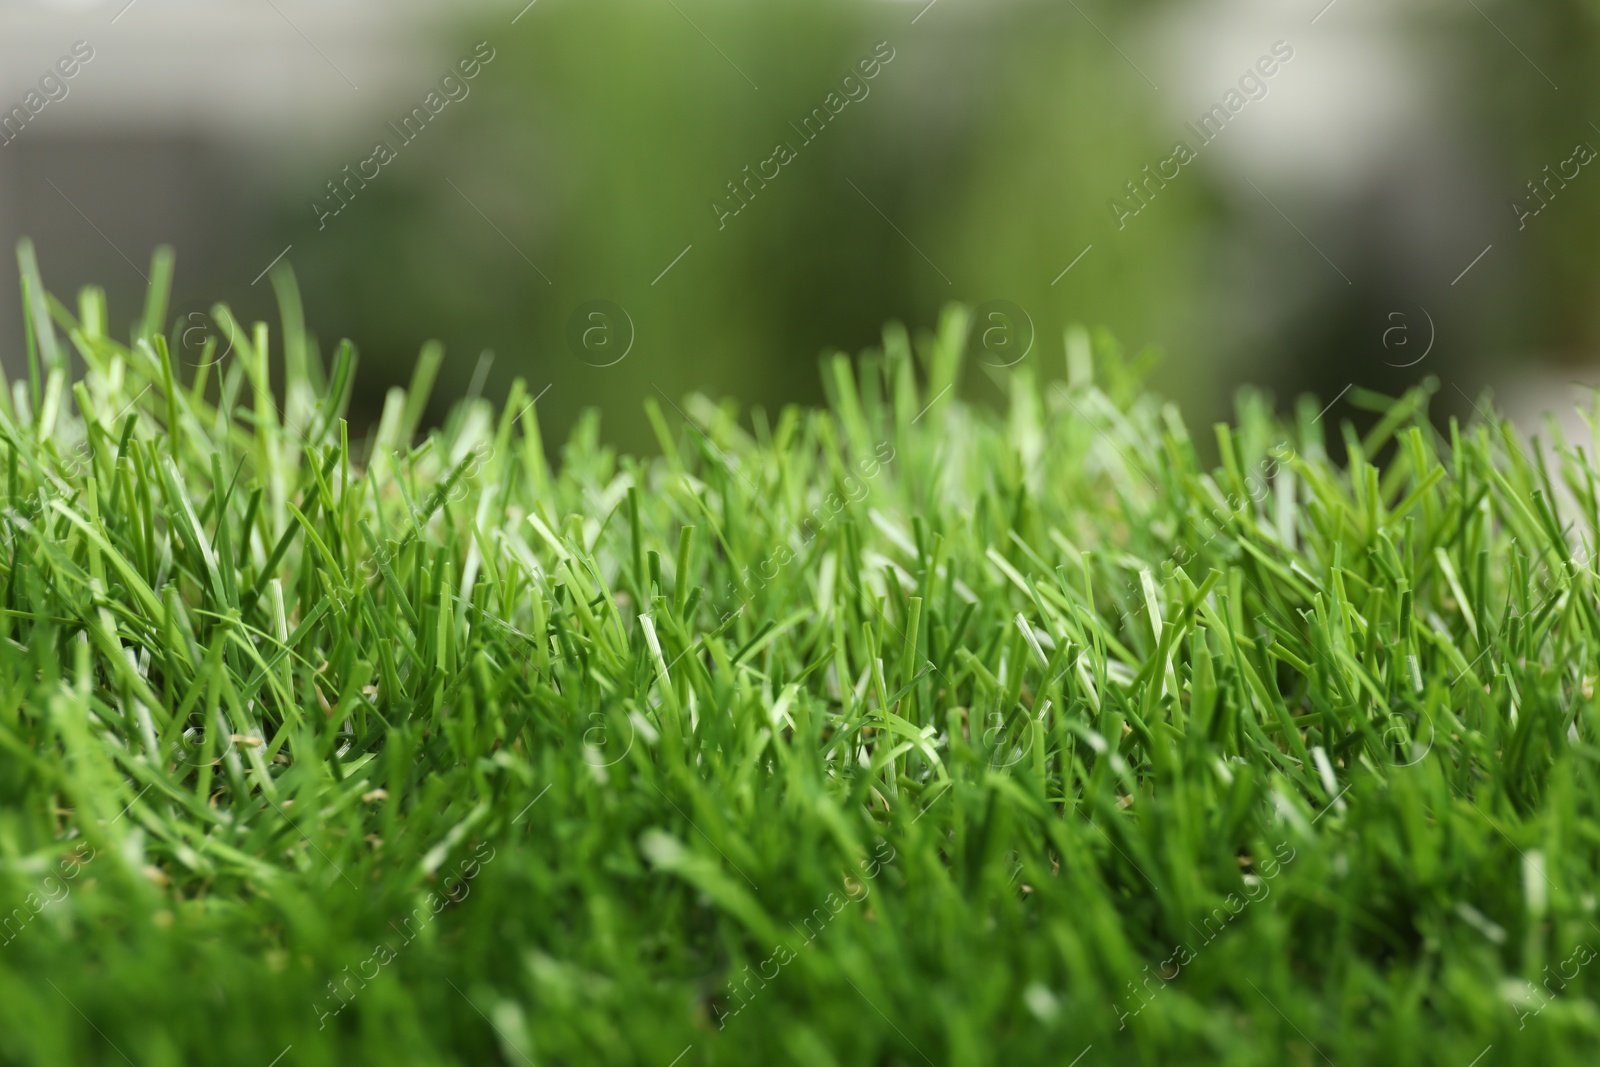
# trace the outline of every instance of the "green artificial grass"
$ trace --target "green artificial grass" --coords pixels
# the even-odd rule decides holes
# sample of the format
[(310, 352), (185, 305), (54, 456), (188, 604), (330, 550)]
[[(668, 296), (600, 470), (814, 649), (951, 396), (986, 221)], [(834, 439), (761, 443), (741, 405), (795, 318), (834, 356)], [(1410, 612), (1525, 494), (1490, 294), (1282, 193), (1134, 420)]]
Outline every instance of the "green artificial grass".
[(0, 394), (4, 548), (0, 571), (0, 1061), (19, 1064), (563, 1064), (568, 1065), (1433, 1064), (1594, 1063), (1600, 793), (1594, 445), (1525, 448), (1504, 422), (1432, 428), (1428, 382), (1391, 404), (1363, 437), (1304, 402), (1286, 423), (1250, 394), (1215, 436), (1216, 468), (1108, 339), (1069, 333), (1065, 382), (1015, 366), (1000, 414), (957, 397), (967, 319), (955, 308), (917, 345), (891, 327), (879, 352), (824, 362), (831, 409), (741, 414), (702, 398), (643, 406), (661, 444), (658, 459), (614, 455), (588, 418), (555, 457), (542, 446), (533, 394), (519, 382), (503, 407), (467, 398), (435, 432), (418, 433), (440, 352), (430, 347), (371, 435), (352, 439), (342, 418), (356, 357), (344, 344), (324, 363), (306, 334), (290, 276), (277, 274), (282, 323), (247, 328), (218, 308), (223, 340), (196, 368), (176, 366), (163, 334), (171, 256), (157, 255), (148, 303), (127, 345), (111, 339), (104, 296), (86, 290), (75, 312), (47, 297), (28, 248), (22, 253), (30, 376)]

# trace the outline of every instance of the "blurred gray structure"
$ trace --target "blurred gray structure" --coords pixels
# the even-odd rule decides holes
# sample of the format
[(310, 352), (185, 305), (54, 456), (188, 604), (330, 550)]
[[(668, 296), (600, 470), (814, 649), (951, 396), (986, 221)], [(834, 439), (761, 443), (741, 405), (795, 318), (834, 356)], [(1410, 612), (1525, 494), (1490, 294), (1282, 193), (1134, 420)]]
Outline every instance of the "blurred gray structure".
[(0, 110), (22, 107), (60, 60), (83, 41), (94, 53), (42, 109), (17, 131), (15, 119), (0, 150), (0, 356), (9, 377), (22, 369), (16, 264), (11, 250), (22, 235), (33, 237), (47, 282), (64, 301), (87, 283), (106, 287), (115, 313), (132, 319), (154, 246), (171, 243), (179, 252), (175, 299), (247, 298), (253, 275), (279, 251), (263, 242), (259, 201), (285, 169), (285, 160), (339, 146), (447, 60), (436, 20), (457, 14), (463, 5), (390, 0), (341, 0), (335, 3), (275, 0), (0, 0)]
[[(1395, 393), (1444, 365), (1457, 374), (1482, 322), (1483, 289), (1497, 287), (1515, 266), (1515, 249), (1478, 262), (1470, 287), (1452, 284), (1504, 223), (1485, 158), (1492, 143), (1466, 112), (1451, 60), (1452, 40), (1424, 21), (1440, 5), (1429, 0), (1310, 0), (1288, 3), (1265, 0), (1207, 0), (1174, 9), (1157, 29), (1159, 51), (1172, 83), (1161, 101), (1176, 126), (1201, 114), (1276, 41), (1294, 50), (1261, 97), (1236, 116), (1210, 148), (1212, 169), (1242, 221), (1224, 244), (1228, 268), (1240, 282), (1243, 332), (1250, 341), (1270, 348), (1272, 337), (1303, 337), (1298, 351), (1273, 353), (1251, 376), (1267, 385), (1296, 383), (1331, 398), (1352, 384)], [(1443, 406), (1460, 407), (1463, 398), (1452, 391)]]

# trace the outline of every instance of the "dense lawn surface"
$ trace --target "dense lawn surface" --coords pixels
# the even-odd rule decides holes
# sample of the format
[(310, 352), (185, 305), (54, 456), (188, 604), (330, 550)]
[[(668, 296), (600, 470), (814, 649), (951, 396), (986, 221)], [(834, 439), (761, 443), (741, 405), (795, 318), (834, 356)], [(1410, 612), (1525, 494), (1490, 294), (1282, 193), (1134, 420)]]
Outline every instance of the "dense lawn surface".
[(1594, 444), (1525, 446), (1500, 422), (1432, 428), (1424, 383), (1362, 437), (1306, 404), (1286, 423), (1252, 397), (1201, 446), (1106, 339), (1069, 334), (1065, 376), (1011, 367), (1003, 412), (967, 405), (957, 392), (967, 321), (956, 309), (924, 343), (889, 329), (882, 351), (824, 365), (832, 409), (742, 413), (701, 398), (644, 400), (662, 456), (616, 456), (588, 421), (556, 455), (542, 447), (532, 381), (501, 407), (469, 397), (432, 433), (417, 432), (439, 354), (429, 348), (370, 436), (352, 440), (341, 417), (355, 362), (349, 346), (319, 357), (281, 274), (282, 322), (245, 328), (219, 309), (222, 340), (198, 369), (169, 355), (163, 259), (130, 345), (114, 340), (96, 292), (70, 309), (49, 299), (23, 251), (31, 374), (0, 396), (0, 609), (0, 1061), (35, 1064), (377, 1064), (754, 1065), (1593, 1064), (1600, 799)]

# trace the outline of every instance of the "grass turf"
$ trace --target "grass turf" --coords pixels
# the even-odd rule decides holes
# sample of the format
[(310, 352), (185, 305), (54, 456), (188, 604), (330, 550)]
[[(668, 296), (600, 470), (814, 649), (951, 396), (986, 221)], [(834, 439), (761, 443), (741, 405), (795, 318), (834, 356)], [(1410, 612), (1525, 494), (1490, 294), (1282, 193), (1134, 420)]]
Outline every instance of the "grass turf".
[(50, 299), (23, 248), (30, 376), (0, 393), (4, 546), (0, 574), (0, 1059), (37, 1064), (874, 1064), (1478, 1064), (1593, 1062), (1600, 829), (1594, 686), (1600, 622), (1587, 546), (1600, 539), (1590, 446), (1525, 453), (1505, 423), (1432, 429), (1426, 384), (1394, 403), (1364, 438), (1342, 426), (1344, 463), (1330, 461), (1313, 404), (1285, 425), (1247, 395), (1209, 471), (1174, 408), (1148, 393), (1108, 339), (1069, 334), (1067, 381), (1044, 387), (1026, 365), (1011, 370), (1003, 415), (956, 398), (967, 323), (958, 308), (918, 345), (891, 327), (880, 352), (824, 364), (832, 408), (749, 417), (701, 398), (646, 407), (663, 455), (615, 456), (585, 420), (555, 459), (545, 453), (530, 392), (517, 383), (503, 409), (470, 398), (416, 442), (439, 351), (425, 348), (411, 390), (392, 392), (376, 431), (354, 442), (340, 417), (356, 359), (343, 344), (323, 367), (282, 272), (280, 345), (218, 309), (222, 339), (195, 370), (175, 366), (162, 331), (171, 258), (157, 255), (148, 303), (128, 346), (109, 337), (104, 297), (86, 290), (75, 313)]

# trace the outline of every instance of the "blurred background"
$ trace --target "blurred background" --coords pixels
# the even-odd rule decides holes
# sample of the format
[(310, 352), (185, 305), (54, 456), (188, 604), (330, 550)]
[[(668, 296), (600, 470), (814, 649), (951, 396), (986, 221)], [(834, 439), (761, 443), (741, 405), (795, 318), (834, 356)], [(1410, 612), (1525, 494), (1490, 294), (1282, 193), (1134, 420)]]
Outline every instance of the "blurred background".
[(628, 449), (654, 449), (641, 401), (699, 390), (766, 407), (819, 400), (818, 354), (876, 345), (888, 319), (925, 332), (949, 300), (979, 306), (967, 395), (1000, 399), (1008, 367), (1027, 360), (1044, 377), (1064, 377), (1063, 328), (1071, 322), (1108, 326), (1131, 352), (1151, 346), (1164, 356), (1154, 381), (1199, 423), (1226, 415), (1239, 382), (1265, 385), (1281, 407), (1310, 390), (1345, 418), (1364, 389), (1394, 393), (1430, 374), (1440, 378), (1439, 410), (1464, 413), (1485, 387), (1516, 413), (1564, 403), (1569, 383), (1594, 379), (1600, 332), (1600, 125), (1597, 0), (535, 0), (0, 0), (0, 363), (11, 380), (25, 372), (13, 244), (32, 236), (48, 286), (67, 303), (82, 284), (105, 286), (115, 324), (135, 319), (155, 245), (177, 248), (176, 316), (202, 315), (214, 300), (277, 324), (268, 266), (291, 265), (324, 354), (348, 336), (362, 353), (354, 422), (375, 418), (386, 387), (406, 381), (423, 340), (439, 338), (447, 353), (430, 416), (470, 389), (500, 397), (518, 375), (538, 394), (545, 433), (560, 440), (584, 407), (600, 407), (604, 437)]

